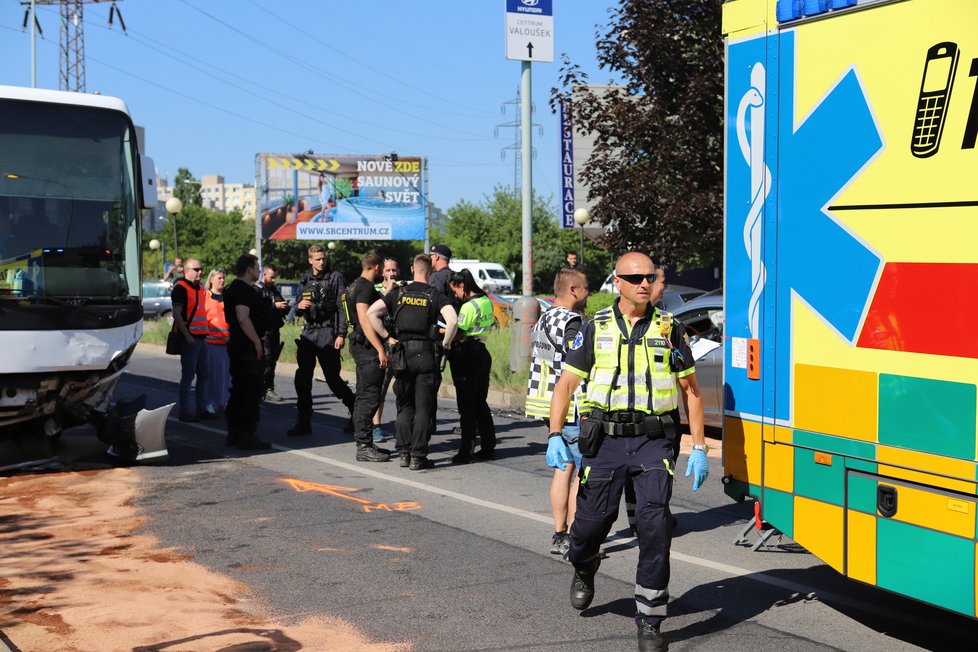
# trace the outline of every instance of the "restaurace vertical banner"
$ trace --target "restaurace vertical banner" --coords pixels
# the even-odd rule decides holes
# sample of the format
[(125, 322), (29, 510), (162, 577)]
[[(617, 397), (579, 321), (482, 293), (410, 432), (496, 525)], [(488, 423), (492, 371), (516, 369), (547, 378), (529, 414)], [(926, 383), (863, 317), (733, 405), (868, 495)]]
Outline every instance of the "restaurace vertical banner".
[(573, 143), (573, 130), (572, 107), (569, 101), (562, 100), (559, 105), (561, 129), (561, 210), (562, 217), (561, 222), (563, 228), (574, 228), (576, 225), (573, 219), (575, 204), (574, 196), (575, 184), (574, 173), (575, 169)]

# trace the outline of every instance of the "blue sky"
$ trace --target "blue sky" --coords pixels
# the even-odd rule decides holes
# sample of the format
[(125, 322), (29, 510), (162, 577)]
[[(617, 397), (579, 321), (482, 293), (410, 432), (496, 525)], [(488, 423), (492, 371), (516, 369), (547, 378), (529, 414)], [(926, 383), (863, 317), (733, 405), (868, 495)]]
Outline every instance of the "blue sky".
[[(501, 150), (514, 142), (514, 128), (496, 126), (518, 121), (518, 105), (504, 103), (515, 99), (520, 80), (520, 63), (504, 59), (504, 0), (463, 0), (439, 3), (428, 0), (278, 0), (127, 0), (118, 2), (129, 36), (116, 25), (108, 29), (109, 3), (85, 5), (86, 90), (124, 98), (136, 123), (147, 128), (147, 150), (161, 174), (174, 176), (178, 167), (188, 167), (195, 175), (222, 174), (228, 182), (254, 182), (256, 153), (312, 151), (319, 153), (419, 155), (429, 157), (429, 198), (444, 210), (462, 199), (478, 201), (497, 184), (513, 185), (515, 152)], [(533, 64), (534, 121), (542, 126), (543, 136), (534, 128), (534, 185), (539, 195), (556, 197), (559, 185), (559, 126), (548, 106), (549, 93), (558, 78), (560, 53), (566, 52), (590, 74), (593, 83), (607, 83), (611, 74), (596, 67), (594, 30), (608, 21), (609, 0), (554, 0), (554, 63)], [(25, 7), (10, 0), (0, 4), (0, 84), (30, 86), (30, 33), (21, 30)], [(45, 36), (37, 42), (37, 83), (42, 88), (58, 88), (58, 7), (42, 5), (37, 12)]]

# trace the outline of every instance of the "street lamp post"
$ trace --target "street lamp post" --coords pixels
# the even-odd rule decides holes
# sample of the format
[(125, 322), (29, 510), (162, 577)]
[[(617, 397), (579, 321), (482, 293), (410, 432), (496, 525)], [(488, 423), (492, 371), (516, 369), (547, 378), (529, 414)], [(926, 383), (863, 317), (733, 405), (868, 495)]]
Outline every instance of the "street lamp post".
[[(159, 268), (159, 261), (160, 263), (159, 255), (159, 251), (161, 244), (158, 239), (153, 239), (148, 242), (150, 249), (156, 252), (156, 260), (154, 266), (154, 270)], [(162, 278), (162, 272), (161, 272), (159, 278)]]
[(584, 228), (591, 220), (591, 216), (587, 208), (577, 208), (572, 215), (575, 223), (580, 226), (580, 265), (583, 270), (584, 267)]
[(174, 229), (174, 259), (179, 258), (179, 250), (177, 232), (177, 216), (182, 210), (182, 201), (176, 197), (172, 197), (166, 200), (165, 207), (167, 212), (171, 217)]
[(327, 243), (328, 255), (328, 260), (330, 268), (332, 268), (332, 254), (336, 247), (336, 243), (334, 241), (330, 241)]

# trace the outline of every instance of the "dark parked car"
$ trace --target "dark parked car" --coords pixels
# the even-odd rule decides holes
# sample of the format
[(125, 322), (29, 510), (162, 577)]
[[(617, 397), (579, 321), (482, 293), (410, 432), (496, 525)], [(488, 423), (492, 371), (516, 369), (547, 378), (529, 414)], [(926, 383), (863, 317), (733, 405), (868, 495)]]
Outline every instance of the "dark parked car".
[(295, 307), (298, 302), (297, 292), (299, 286), (299, 282), (278, 282), (277, 280), (276, 285), (284, 300), (289, 303), (289, 311), (285, 318), (288, 323), (296, 320)]
[[(689, 337), (695, 360), (697, 378), (702, 393), (705, 424), (709, 427), (721, 428), (723, 424), (723, 364), (724, 360), (723, 339), (723, 297), (722, 290), (714, 290), (691, 300), (675, 312), (675, 318), (683, 324)], [(680, 406), (683, 423), (687, 422), (684, 408), (680, 400)]]
[(165, 319), (172, 323), (172, 304), (171, 300), (172, 284), (164, 281), (144, 281), (142, 284), (142, 303), (145, 319)]

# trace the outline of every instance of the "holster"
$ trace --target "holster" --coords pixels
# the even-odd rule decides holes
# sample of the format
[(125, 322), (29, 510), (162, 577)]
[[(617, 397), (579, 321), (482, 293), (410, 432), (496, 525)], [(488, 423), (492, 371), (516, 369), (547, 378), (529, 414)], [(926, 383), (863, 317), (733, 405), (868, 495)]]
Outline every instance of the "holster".
[(407, 369), (407, 359), (404, 345), (402, 342), (398, 342), (389, 348), (388, 363), (390, 370), (396, 373)]
[(598, 419), (586, 416), (582, 416), (580, 422), (580, 433), (578, 442), (579, 450), (584, 457), (592, 457), (596, 456), (606, 435), (605, 424)]

